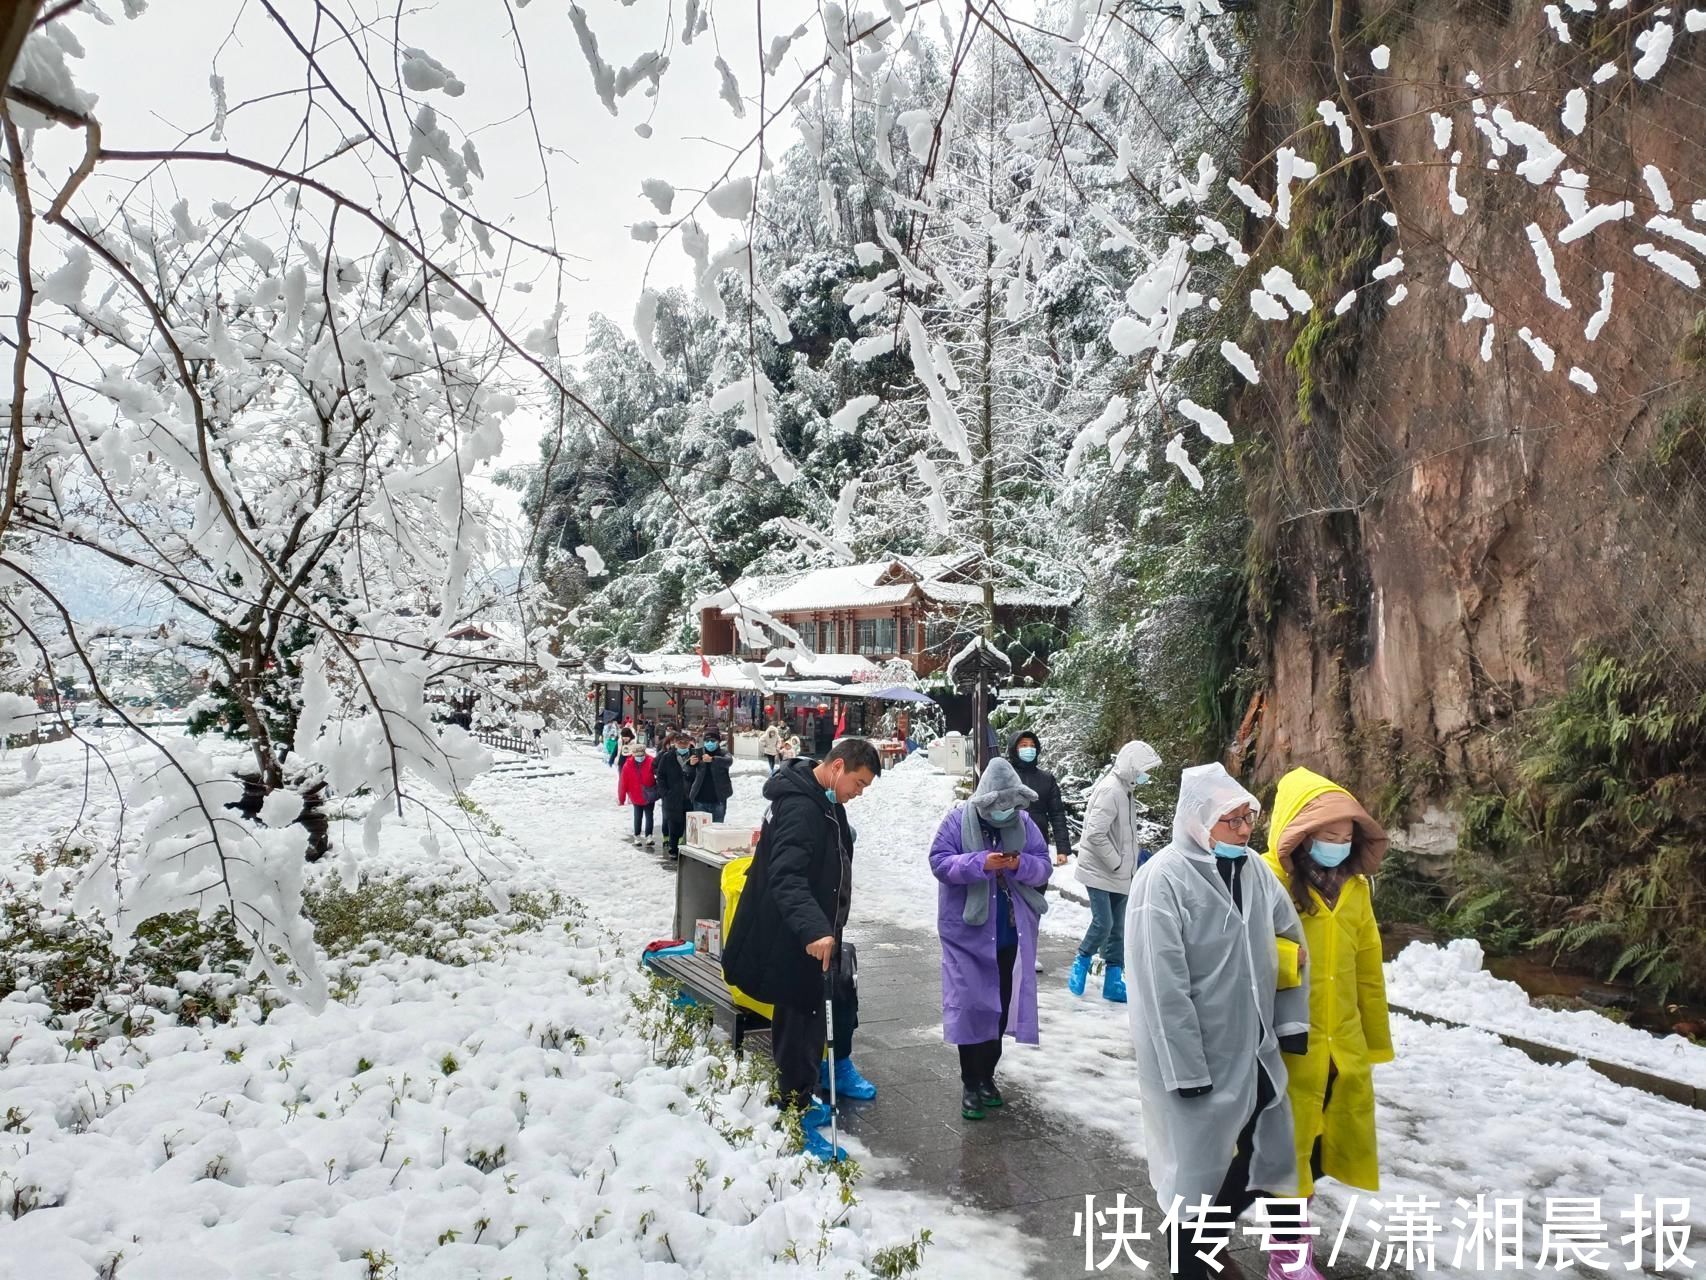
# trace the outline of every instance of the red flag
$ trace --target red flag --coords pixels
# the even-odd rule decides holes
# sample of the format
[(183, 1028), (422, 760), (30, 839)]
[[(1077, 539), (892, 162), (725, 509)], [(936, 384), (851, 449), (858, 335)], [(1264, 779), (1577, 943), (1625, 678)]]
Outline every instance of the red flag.
[(839, 708), (834, 732), (834, 736), (838, 738), (844, 736), (846, 732), (846, 709), (844, 704)]
[(703, 653), (702, 646), (695, 646), (695, 652), (699, 654), (701, 661), (700, 668), (702, 677), (708, 680), (711, 676), (711, 667), (707, 658)]

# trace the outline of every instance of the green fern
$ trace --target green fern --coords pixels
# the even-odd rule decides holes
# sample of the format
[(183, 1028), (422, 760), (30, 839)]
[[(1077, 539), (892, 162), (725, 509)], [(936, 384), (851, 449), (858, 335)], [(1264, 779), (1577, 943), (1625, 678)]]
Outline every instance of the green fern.
[(1706, 666), (1680, 664), (1667, 654), (1644, 653), (1632, 660), (1594, 647), (1580, 652), (1565, 693), (1529, 714), (1519, 725), (1511, 791), (1470, 797), (1464, 804), (1457, 878), (1462, 888), (1446, 907), (1449, 924), (1485, 938), (1522, 918), (1532, 924), (1530, 945), (1578, 955), (1605, 974), (1655, 988), (1662, 1000), (1675, 988), (1699, 995), (1706, 982), (1706, 862), (1697, 855), (1706, 838), (1706, 703)]

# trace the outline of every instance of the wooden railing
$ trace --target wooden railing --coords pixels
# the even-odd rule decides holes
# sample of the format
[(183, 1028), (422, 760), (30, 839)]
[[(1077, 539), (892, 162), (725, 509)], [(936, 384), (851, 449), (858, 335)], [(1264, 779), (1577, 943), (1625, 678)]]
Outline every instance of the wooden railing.
[(520, 731), (508, 730), (478, 729), (472, 732), (476, 739), (487, 745), (529, 756), (538, 755), (542, 753), (538, 744), (530, 734), (523, 735)]

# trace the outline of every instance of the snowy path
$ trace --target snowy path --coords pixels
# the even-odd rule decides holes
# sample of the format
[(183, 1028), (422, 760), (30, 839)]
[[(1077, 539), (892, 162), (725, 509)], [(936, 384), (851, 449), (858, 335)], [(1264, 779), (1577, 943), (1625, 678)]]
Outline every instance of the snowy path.
[[(632, 956), (669, 927), (674, 881), (659, 859), (624, 842), (630, 816), (614, 804), (614, 776), (592, 751), (573, 750), (543, 769), (503, 769), (473, 788), (505, 834), (464, 833), (509, 890), (553, 886), (582, 900), (586, 919), (502, 939), (497, 955), (458, 969), (399, 955), (363, 967), (359, 989), (315, 1016), (287, 1007), (266, 1021), (176, 1028), (78, 1053), (26, 997), (0, 1001), (0, 1047), (21, 1036), (0, 1074), (0, 1110), (26, 1117), (0, 1143), (0, 1190), (30, 1188), (43, 1207), (0, 1222), (0, 1280), (86, 1280), (123, 1252), (122, 1276), (360, 1276), (364, 1250), (408, 1260), (407, 1276), (557, 1277), (570, 1259), (612, 1276), (641, 1256), (649, 1274), (678, 1274), (671, 1252), (697, 1258), (694, 1275), (800, 1274), (772, 1257), (813, 1234), (826, 1193), (809, 1185), (770, 1205), (769, 1180), (801, 1167), (765, 1140), (736, 1151), (692, 1110), (697, 1068), (659, 1065), (623, 1015), (629, 995), (645, 991)], [(853, 936), (866, 943), (866, 1019), (859, 1052), (886, 1093), (850, 1124), (852, 1148), (869, 1162), (855, 1229), (879, 1245), (931, 1228), (923, 1275), (983, 1280), (993, 1257), (1040, 1280), (1082, 1273), (1082, 1252), (1070, 1243), (1070, 1193), (1086, 1184), (1143, 1190), (1141, 1129), (1122, 1011), (1064, 994), (1062, 971), (1087, 912), (1057, 897), (1045, 923), (1041, 1046), (1010, 1049), (1002, 1070), (1016, 1105), (969, 1136), (952, 1109), (953, 1052), (939, 1042), (933, 884), (923, 852), (953, 793), (949, 780), (916, 760), (893, 771), (850, 810), (860, 831)], [(1395, 1019), (1399, 1057), (1377, 1075), (1386, 1195), (1426, 1196), (1447, 1223), (1459, 1197), (1516, 1197), (1526, 1217), (1530, 1273), (1549, 1196), (1594, 1198), (1616, 1270), (1637, 1196), (1685, 1198), (1692, 1205), (1692, 1259), (1706, 1263), (1706, 1116), (1569, 1067), (1540, 1066), (1485, 1032), (1438, 1028)], [(75, 821), (110, 823), (115, 806), (98, 764), (85, 799), (82, 768), (47, 770), (29, 787), (14, 752), (0, 757), (0, 854), (15, 855)], [(420, 825), (391, 826), (364, 869), (449, 879), (466, 872), (455, 850), (424, 854)], [(756, 821), (762, 810), (757, 766), (739, 767), (733, 817)], [(705, 1215), (679, 1201), (698, 1158), (719, 1175)], [(1355, 1206), (1351, 1258), (1365, 1260), (1372, 1239), (1367, 1202)], [(145, 757), (108, 734), (109, 760), (121, 777)], [(552, 1027), (582, 1030), (590, 1048), (576, 1054), (552, 1045)], [(483, 1174), (466, 1159), (499, 1143), (508, 1149), (498, 1170)], [(1450, 1226), (1444, 1229), (1437, 1270), (1484, 1274), (1475, 1264), (1453, 1266)], [(1334, 1231), (1348, 1197), (1328, 1187), (1321, 1224)], [(1447, 974), (1435, 996), (1447, 1009), (1461, 981)], [(833, 1256), (861, 1256), (843, 1233)], [(1020, 1202), (1021, 1188), (1054, 1197)]]
[[(492, 779), (493, 792), (509, 789), (528, 829), (523, 846), (448, 803), (452, 840), (416, 816), (384, 826), (378, 850), (360, 855), (361, 871), (415, 886), (394, 930), (446, 937), (454, 903), (474, 898), (463, 850), (509, 895), (572, 886), (590, 901), (537, 922), (474, 913), (461, 965), (386, 950), (359, 964), (332, 963), (336, 994), (319, 1013), (288, 1004), (263, 1019), (251, 998), (231, 1021), (178, 1025), (167, 990), (149, 988), (130, 1010), (152, 1030), (85, 1043), (29, 990), (0, 998), (0, 1280), (224, 1280), (547, 1280), (869, 1274), (874, 1252), (929, 1226), (937, 1233), (921, 1275), (981, 1280), (986, 1249), (1018, 1257), (1024, 1241), (1012, 1227), (957, 1214), (944, 1198), (862, 1185), (851, 1208), (819, 1165), (786, 1151), (758, 1088), (717, 1087), (708, 1055), (673, 1063), (637, 1011), (651, 987), (604, 925), (634, 925), (668, 897), (662, 869), (612, 878), (611, 848), (567, 859), (561, 833), (585, 830), (592, 793), (581, 803), (564, 778)], [(0, 755), (0, 873), (14, 883), (33, 874), (17, 851), (50, 842), (76, 819), (104, 828), (117, 804), (100, 771), (88, 801), (62, 768), (25, 787), (17, 752)], [(112, 742), (120, 782), (148, 757)], [(333, 831), (342, 848), (359, 844), (359, 813)], [(82, 760), (72, 742), (50, 748), (59, 766)]]
[[(1481, 1274), (1471, 1254), (1452, 1263), (1459, 1232), (1450, 1225), (1459, 1198), (1514, 1197), (1525, 1202), (1530, 1260), (1539, 1244), (1548, 1198), (1598, 1197), (1613, 1258), (1637, 1196), (1685, 1198), (1691, 1204), (1694, 1260), (1706, 1262), (1706, 1115), (1612, 1084), (1581, 1066), (1540, 1065), (1481, 1031), (1438, 1028), (1395, 1017), (1398, 1060), (1377, 1072), (1384, 1198), (1426, 1196), (1443, 1225), (1435, 1266), (1444, 1273)], [(575, 777), (526, 785), (492, 777), (475, 790), (513, 835), (562, 870), (564, 887), (637, 946), (667, 931), (673, 905), (672, 885), (656, 860), (624, 844), (629, 814), (614, 805), (614, 776), (589, 749), (571, 752)], [(1041, 1044), (1036, 1048), (1010, 1047), (1002, 1068), (1035, 1103), (1068, 1124), (1107, 1134), (1142, 1159), (1141, 1124), (1124, 1013), (1096, 999), (1076, 1000), (1063, 990), (1063, 965), (1088, 916), (1083, 908), (1054, 896), (1044, 923), (1044, 951), (1051, 969), (1041, 980)], [(950, 780), (916, 759), (892, 771), (849, 809), (859, 834), (852, 935), (885, 925), (925, 935), (933, 931), (936, 889), (923, 853), (953, 794)], [(1340, 1258), (1365, 1262), (1377, 1236), (1379, 1215), (1365, 1196), (1354, 1203), (1353, 1224)], [(731, 819), (756, 821), (762, 811), (760, 766), (738, 766)], [(1336, 1232), (1351, 1194), (1330, 1184), (1323, 1189), (1322, 1228)], [(934, 959), (919, 964), (918, 984), (934, 992), (937, 981)]]

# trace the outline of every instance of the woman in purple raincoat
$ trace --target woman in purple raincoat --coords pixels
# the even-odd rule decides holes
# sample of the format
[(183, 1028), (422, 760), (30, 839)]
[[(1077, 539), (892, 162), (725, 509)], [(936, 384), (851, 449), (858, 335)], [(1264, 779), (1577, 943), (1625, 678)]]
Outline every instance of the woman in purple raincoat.
[(1052, 871), (1044, 836), (1021, 806), (1037, 799), (1004, 757), (990, 762), (970, 800), (953, 808), (942, 822), (930, 850), (931, 869), (939, 882), (938, 929), (941, 937), (944, 1039), (960, 1048), (963, 1118), (976, 1120), (1004, 1102), (993, 1081), (1011, 1015), (1015, 1040), (1035, 1045), (1038, 1039), (1037, 998), (1034, 965), (1040, 916), (1048, 908), (1041, 891)]

